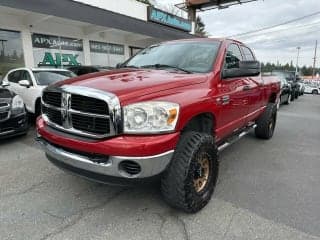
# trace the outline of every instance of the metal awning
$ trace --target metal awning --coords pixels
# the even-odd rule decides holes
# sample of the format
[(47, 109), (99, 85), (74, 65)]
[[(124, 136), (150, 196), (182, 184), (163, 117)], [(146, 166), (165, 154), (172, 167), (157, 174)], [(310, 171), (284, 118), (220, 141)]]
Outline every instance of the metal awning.
[(175, 29), (155, 23), (148, 22), (106, 10), (76, 2), (69, 0), (59, 0), (55, 1), (49, 0), (1, 0), (0, 5), (16, 9), (18, 9), (54, 16), (72, 20), (84, 22), (96, 25), (120, 30), (144, 35), (164, 40), (169, 40), (185, 38), (193, 38), (194, 35)]
[(255, 1), (259, 1), (257, 0), (185, 0), (185, 2), (178, 4), (176, 4), (177, 7), (187, 12), (188, 8), (193, 8), (198, 10), (203, 11), (214, 9), (222, 9), (227, 8), (234, 5), (242, 4), (251, 2)]

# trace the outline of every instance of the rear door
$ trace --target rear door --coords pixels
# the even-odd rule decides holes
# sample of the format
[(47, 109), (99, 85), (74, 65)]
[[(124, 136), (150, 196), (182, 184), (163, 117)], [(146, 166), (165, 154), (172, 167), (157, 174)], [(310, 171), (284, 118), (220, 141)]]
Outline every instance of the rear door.
[[(259, 116), (260, 112), (261, 111), (259, 111), (262, 106), (263, 100), (263, 94), (261, 94), (261, 87), (263, 84), (261, 76), (256, 76), (252, 77), (246, 77), (244, 78), (245, 84), (242, 89), (246, 92), (248, 99), (248, 111), (247, 122), (254, 120)], [(240, 47), (242, 51), (245, 60), (248, 61), (254, 61), (256, 60), (254, 55), (250, 49), (248, 47), (241, 45)]]
[[(246, 83), (246, 78), (240, 77), (236, 77), (232, 78), (228, 78), (222, 79), (218, 87), (218, 95), (217, 104), (220, 105), (219, 124), (217, 131), (219, 131), (218, 135), (223, 138), (231, 134), (239, 129), (245, 125), (245, 119), (247, 115), (248, 111), (248, 99), (247, 92), (243, 88)], [(227, 51), (225, 55), (224, 65), (223, 68), (228, 69), (239, 68), (239, 62), (243, 60), (242, 54), (238, 45), (234, 43), (232, 43), (227, 47)]]

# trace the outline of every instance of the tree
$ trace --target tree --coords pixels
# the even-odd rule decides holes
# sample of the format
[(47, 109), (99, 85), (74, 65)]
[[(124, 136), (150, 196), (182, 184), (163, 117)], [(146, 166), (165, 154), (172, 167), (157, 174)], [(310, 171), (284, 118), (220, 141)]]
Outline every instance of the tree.
[[(267, 62), (268, 63), (261, 63), (261, 66), (262, 72), (271, 72), (275, 70), (290, 71), (295, 71), (295, 66), (294, 68), (293, 64), (286, 63), (285, 65), (271, 63)], [(304, 66), (299, 69), (302, 75), (307, 76), (313, 75), (312, 74), (312, 67), (310, 66)], [(316, 72), (319, 72), (320, 70), (320, 69), (316, 69)]]
[(197, 16), (196, 21), (195, 35), (202, 37), (206, 37), (208, 34), (205, 30), (205, 25), (200, 16)]

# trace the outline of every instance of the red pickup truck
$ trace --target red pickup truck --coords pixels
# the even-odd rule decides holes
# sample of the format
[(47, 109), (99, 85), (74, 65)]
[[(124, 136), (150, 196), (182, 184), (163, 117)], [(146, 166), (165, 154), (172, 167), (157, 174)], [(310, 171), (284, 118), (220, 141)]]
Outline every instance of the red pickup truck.
[(166, 42), (151, 46), (141, 51), (113, 71), (85, 75), (57, 83), (45, 89), (42, 98), (42, 114), (37, 121), (38, 140), (43, 147), (48, 159), (57, 166), (89, 179), (110, 184), (126, 185), (160, 178), (162, 192), (165, 200), (172, 206), (187, 212), (197, 212), (207, 204), (214, 190), (218, 175), (218, 152), (248, 133), (253, 128), (257, 137), (269, 140), (273, 135), (277, 116), (276, 106), (280, 91), (280, 85), (277, 79), (271, 77), (262, 78), (260, 74), (260, 66), (251, 50), (240, 42), (227, 39), (192, 39)]

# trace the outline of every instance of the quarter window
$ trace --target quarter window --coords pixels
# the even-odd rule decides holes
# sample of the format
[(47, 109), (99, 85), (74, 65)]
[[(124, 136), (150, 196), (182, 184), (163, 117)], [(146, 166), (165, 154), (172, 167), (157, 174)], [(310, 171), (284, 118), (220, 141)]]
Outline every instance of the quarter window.
[(249, 48), (242, 46), (241, 47), (244, 54), (245, 59), (249, 61), (253, 61), (255, 60), (254, 55), (253, 55), (251, 50)]
[(228, 48), (227, 49), (226, 57), (225, 62), (225, 69), (239, 68), (239, 62), (243, 60), (243, 58), (240, 50), (238, 46), (239, 45), (234, 44), (230, 44)]

